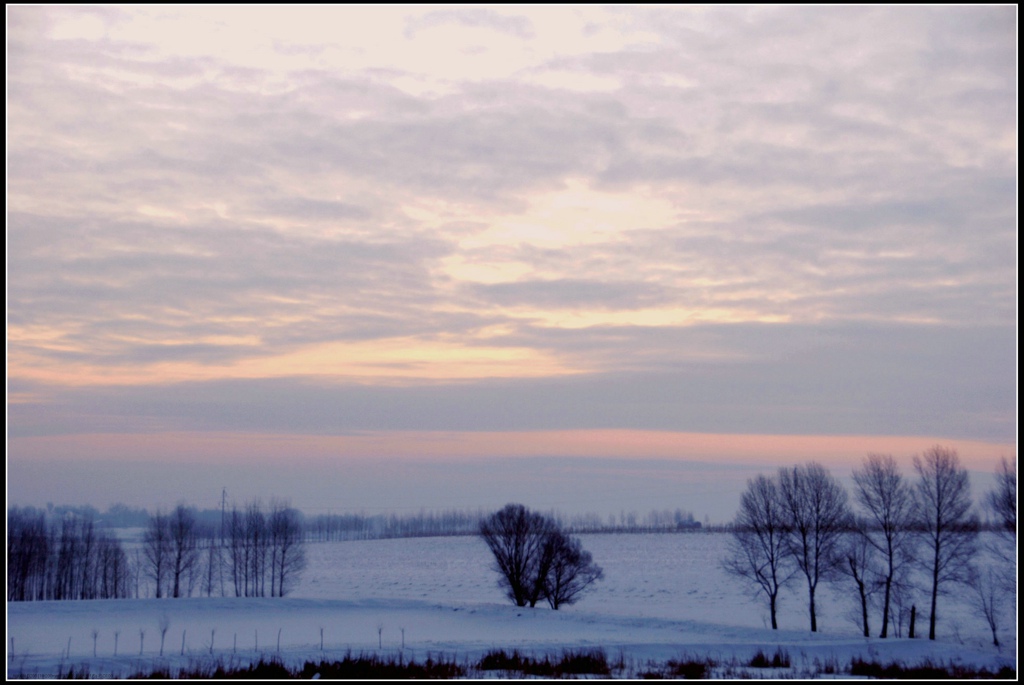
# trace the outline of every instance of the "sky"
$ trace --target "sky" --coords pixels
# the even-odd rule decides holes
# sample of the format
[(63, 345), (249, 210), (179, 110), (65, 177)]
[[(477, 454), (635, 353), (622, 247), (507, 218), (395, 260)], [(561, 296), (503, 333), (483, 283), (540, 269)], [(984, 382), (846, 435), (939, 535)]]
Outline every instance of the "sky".
[(506, 501), (600, 513), (676, 506), (726, 521), (752, 473), (814, 458), (844, 475), (869, 452), (894, 453), (909, 470), (911, 456), (937, 443), (955, 447), (967, 468), (991, 474), (1001, 456), (1015, 457), (1017, 429), (1017, 7), (423, 6), (375, 7), (7, 7), (7, 488), (8, 502), (218, 506), (225, 486), (232, 498), (280, 496), (307, 512), (501, 506)]

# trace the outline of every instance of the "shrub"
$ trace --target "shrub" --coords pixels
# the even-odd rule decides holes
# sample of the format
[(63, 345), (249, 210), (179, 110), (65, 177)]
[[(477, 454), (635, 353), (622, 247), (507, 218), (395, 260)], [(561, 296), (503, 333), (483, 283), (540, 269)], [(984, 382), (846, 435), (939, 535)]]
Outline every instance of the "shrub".
[(687, 679), (704, 679), (709, 677), (710, 671), (716, 663), (710, 659), (703, 659), (687, 658), (679, 661), (671, 660), (667, 663), (668, 672), (671, 677)]
[(788, 668), (791, 664), (790, 655), (780, 647), (775, 650), (774, 654), (770, 659), (760, 648), (751, 659), (748, 665), (755, 668)]

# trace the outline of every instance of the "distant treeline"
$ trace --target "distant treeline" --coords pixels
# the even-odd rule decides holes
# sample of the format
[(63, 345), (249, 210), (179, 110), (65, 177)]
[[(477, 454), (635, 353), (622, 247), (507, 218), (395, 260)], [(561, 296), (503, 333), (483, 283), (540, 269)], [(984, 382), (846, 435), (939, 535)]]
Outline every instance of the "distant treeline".
[[(451, 510), (421, 511), (410, 513), (365, 514), (348, 512), (298, 516), (307, 542), (478, 534), (480, 520), (494, 512), (485, 509)], [(652, 510), (642, 514), (634, 510), (604, 516), (594, 513), (569, 515), (553, 511), (544, 512), (571, 533), (639, 532), (664, 532), (701, 529), (702, 525), (691, 512), (677, 508), (673, 510)], [(99, 529), (144, 529), (150, 526), (153, 514), (144, 508), (115, 503), (103, 512), (89, 505), (73, 506), (48, 504), (45, 509), (27, 507), (18, 510), (42, 516), (50, 523), (70, 518), (92, 522)], [(226, 531), (230, 525), (231, 509), (187, 507), (199, 528), (219, 534), (223, 523)]]
[[(306, 561), (303, 546), (306, 536), (300, 512), (274, 500), (267, 509), (257, 501), (211, 517), (181, 504), (169, 513), (157, 512), (140, 520), (133, 514), (125, 518), (140, 532), (122, 537), (91, 508), (12, 508), (7, 511), (7, 601), (184, 597), (197, 595), (250, 597), (283, 596), (295, 585)], [(127, 510), (119, 505), (114, 511)]]
[[(469, 510), (421, 511), (417, 513), (368, 515), (351, 513), (337, 514), (323, 514), (306, 518), (305, 527), (307, 540), (315, 542), (439, 536), (475, 535), (480, 533), (480, 521), (494, 512), (490, 510)], [(635, 511), (602, 517), (597, 514), (566, 515), (555, 512), (546, 513), (565, 531), (571, 533), (640, 532), (664, 532), (701, 529), (701, 523), (695, 520), (692, 513), (677, 509), (671, 510), (651, 511), (642, 516)]]
[(304, 528), (308, 540), (316, 542), (414, 537), (447, 536), (471, 534), (478, 532), (479, 522), (485, 513), (481, 511), (459, 511), (452, 510), (440, 512), (421, 512), (413, 514), (382, 514), (370, 515), (350, 513), (338, 514), (323, 514), (306, 518)]
[[(144, 528), (150, 525), (152, 513), (143, 507), (133, 507), (120, 503), (114, 504), (102, 512), (91, 505), (55, 505), (49, 502), (45, 508), (27, 507), (21, 508), (22, 511), (43, 514), (48, 521), (74, 518), (93, 521), (96, 525), (105, 528)], [(222, 517), (222, 509), (200, 509), (193, 507), (188, 507), (199, 525), (219, 530)]]

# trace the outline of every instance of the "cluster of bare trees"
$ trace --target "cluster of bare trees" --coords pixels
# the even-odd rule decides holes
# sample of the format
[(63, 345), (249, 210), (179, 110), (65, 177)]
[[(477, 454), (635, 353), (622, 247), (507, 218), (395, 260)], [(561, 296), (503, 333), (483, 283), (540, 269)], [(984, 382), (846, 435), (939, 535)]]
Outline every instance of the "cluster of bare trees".
[(811, 631), (817, 631), (816, 591), (820, 582), (849, 578), (857, 591), (863, 635), (870, 636), (869, 606), (880, 593), (880, 637), (889, 637), (890, 625), (901, 635), (912, 588), (911, 569), (926, 573), (929, 599), (929, 639), (935, 639), (939, 597), (945, 588), (959, 583), (976, 590), (979, 607), (992, 629), (994, 643), (998, 645), (996, 616), (1001, 598), (1015, 593), (1016, 507), (1016, 474), (1004, 458), (995, 489), (985, 500), (990, 512), (996, 516), (999, 531), (996, 574), (980, 572), (972, 563), (977, 546), (978, 520), (973, 512), (968, 476), (954, 450), (937, 445), (913, 459), (916, 481), (904, 479), (892, 455), (871, 454), (853, 474), (855, 507), (851, 505), (845, 489), (819, 464), (813, 463), (781, 468), (775, 477), (760, 475), (748, 482), (733, 529), (732, 545), (725, 569), (749, 581), (755, 591), (767, 599), (773, 629), (778, 629), (777, 610), (780, 590), (798, 576), (806, 582)]
[(198, 524), (194, 510), (179, 504), (169, 515), (159, 511), (151, 517), (143, 539), (143, 557), (147, 576), (153, 581), (155, 597), (160, 598), (165, 596), (176, 598), (193, 595), (201, 576), (200, 561), (203, 557), (202, 549), (211, 547), (216, 543), (212, 529)]
[(499, 511), (479, 522), (479, 532), (495, 557), (495, 566), (500, 575), (499, 583), (515, 606), (535, 606), (539, 600), (545, 599), (551, 608), (557, 610), (560, 606), (573, 604), (590, 585), (603, 577), (602, 569), (594, 563), (590, 554), (583, 549), (579, 539), (562, 531), (553, 518), (531, 511), (519, 504), (509, 504)]
[(48, 526), (44, 512), (27, 509), (10, 509), (7, 520), (7, 601), (120, 598), (129, 596), (131, 571), (127, 556), (118, 540), (96, 526), (91, 518), (68, 515)]
[(299, 512), (283, 503), (273, 501), (268, 511), (257, 501), (247, 504), (241, 511), (236, 507), (228, 514), (220, 534), (211, 526), (200, 524), (193, 510), (180, 505), (170, 514), (158, 513), (151, 518), (143, 540), (143, 560), (146, 576), (152, 581), (156, 598), (190, 596), (197, 590), (208, 595), (228, 593), (225, 576), (237, 597), (284, 596), (295, 584), (305, 565), (303, 525)]
[(303, 527), (300, 512), (279, 502), (273, 502), (267, 512), (257, 500), (248, 504), (244, 510), (233, 509), (230, 515), (226, 548), (227, 561), (235, 596), (256, 597), (285, 595), (294, 585), (306, 562), (303, 541)]
[(36, 509), (9, 509), (7, 525), (7, 593), (9, 601), (56, 599), (95, 599), (151, 596), (177, 598), (201, 594), (222, 596), (233, 592), (237, 596), (284, 596), (294, 587), (305, 564), (303, 521), (300, 512), (276, 500), (267, 510), (258, 502), (248, 504), (243, 510), (233, 509), (219, 528), (201, 520), (196, 509), (180, 505), (169, 513), (158, 511), (148, 518), (140, 541), (126, 545), (95, 523), (89, 512), (66, 511), (58, 518)]
[(999, 645), (997, 632), (999, 611), (1005, 597), (1015, 597), (1017, 584), (1016, 491), (1016, 468), (1004, 457), (997, 471), (995, 488), (986, 495), (985, 504), (994, 520), (995, 536), (990, 539), (987, 550), (997, 565), (983, 570), (976, 570), (972, 577), (972, 586), (975, 592), (976, 602), (991, 630), (994, 644)]

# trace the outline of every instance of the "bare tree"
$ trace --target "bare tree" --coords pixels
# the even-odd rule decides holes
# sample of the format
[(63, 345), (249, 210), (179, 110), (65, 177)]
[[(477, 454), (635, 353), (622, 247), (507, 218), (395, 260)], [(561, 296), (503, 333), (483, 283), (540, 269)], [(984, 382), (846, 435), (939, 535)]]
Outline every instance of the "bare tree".
[(501, 510), (480, 521), (480, 533), (494, 556), (496, 569), (500, 574), (500, 583), (516, 606), (535, 606), (543, 591), (542, 558), (547, 537), (555, 530), (554, 523), (546, 517), (530, 511), (521, 504), (508, 504)]
[(125, 597), (128, 592), (128, 559), (119, 541), (100, 526), (95, 526), (91, 512), (65, 512), (57, 523), (48, 525), (44, 514), (31, 508), (7, 510), (7, 592), (9, 601), (57, 599), (88, 599)]
[(993, 646), (1000, 647), (997, 632), (1002, 604), (1002, 578), (990, 567), (983, 571), (976, 568), (971, 569), (970, 583), (973, 594), (974, 604), (984, 618), (992, 634)]
[(143, 545), (143, 552), (146, 564), (146, 572), (153, 580), (155, 584), (155, 598), (161, 598), (166, 582), (166, 577), (169, 571), (171, 555), (171, 540), (168, 516), (158, 512), (151, 517), (149, 526), (144, 534)]
[(870, 541), (868, 523), (862, 519), (856, 519), (851, 524), (852, 529), (845, 537), (845, 542), (841, 551), (841, 562), (838, 567), (839, 572), (852, 579), (857, 589), (860, 606), (859, 622), (862, 628), (864, 637), (870, 637), (868, 607), (870, 598), (877, 588), (875, 579), (879, 574), (876, 565), (877, 551)]
[(246, 541), (243, 517), (237, 508), (233, 507), (229, 521), (229, 532), (228, 551), (231, 570), (231, 577), (236, 597), (248, 596), (248, 548)]
[(560, 606), (575, 603), (587, 588), (603, 577), (603, 571), (583, 548), (579, 539), (562, 531), (555, 519), (533, 512), (518, 504), (509, 504), (501, 510), (481, 520), (479, 526), (480, 534), (494, 555), (496, 569), (500, 574), (500, 583), (509, 598), (517, 605), (534, 607), (541, 598), (546, 599), (553, 610), (557, 610)]
[(552, 610), (558, 610), (561, 605), (570, 605), (576, 602), (581, 594), (593, 583), (603, 578), (603, 571), (600, 566), (594, 564), (590, 553), (583, 549), (579, 539), (556, 530), (549, 536), (545, 546), (544, 555), (550, 560), (547, 566), (547, 572), (544, 577), (544, 594)]
[(165, 613), (160, 616), (158, 623), (158, 628), (160, 632), (161, 638), (160, 650), (159, 654), (162, 658), (163, 654), (166, 633), (170, 626), (170, 617)]
[(1016, 471), (1007, 458), (1003, 457), (1000, 463), (1000, 467), (996, 474), (997, 482), (996, 488), (988, 493), (987, 502), (992, 512), (996, 515), (996, 519), (1001, 529), (1016, 534)]
[[(222, 561), (220, 542), (217, 531), (213, 527), (205, 526), (200, 528), (199, 537), (201, 541), (201, 556), (205, 557), (203, 568), (204, 574), (200, 591), (204, 591), (208, 597), (212, 596), (218, 580), (222, 581)], [(223, 585), (221, 581), (220, 589), (223, 596)]]
[[(257, 597), (267, 596), (269, 579), (270, 596), (284, 596), (293, 586), (306, 564), (302, 515), (282, 502), (271, 502), (269, 516), (257, 500), (246, 505), (244, 513), (233, 507), (228, 522), (227, 560), (236, 596)], [(211, 564), (220, 562), (215, 560), (216, 553), (212, 546), (208, 551)], [(213, 571), (208, 569), (208, 587), (212, 584)]]
[(171, 547), (171, 557), (172, 597), (177, 598), (182, 596), (181, 581), (186, 576), (191, 578), (198, 563), (200, 551), (198, 546), (197, 525), (195, 514), (183, 505), (179, 504), (169, 518), (168, 524)]
[(104, 533), (99, 536), (97, 546), (97, 570), (98, 596), (102, 598), (116, 598), (127, 597), (129, 593), (129, 579), (130, 571), (127, 557), (119, 541), (111, 535)]
[(869, 454), (861, 469), (854, 470), (855, 496), (868, 520), (862, 532), (869, 544), (881, 553), (884, 565), (883, 578), (883, 600), (881, 638), (887, 638), (890, 620), (893, 583), (901, 568), (913, 558), (913, 524), (916, 516), (914, 495), (913, 491), (900, 472), (895, 460), (891, 455)]
[(245, 515), (245, 544), (249, 550), (247, 575), (249, 579), (247, 596), (260, 597), (265, 596), (265, 587), (268, 550), (268, 535), (266, 517), (260, 502), (257, 500), (248, 504)]
[(892, 584), (891, 593), (891, 609), (890, 618), (895, 636), (902, 639), (904, 632), (904, 626), (909, 626), (916, 599), (915, 593), (917, 589), (912, 580), (910, 565), (905, 565), (900, 571)]
[(299, 512), (283, 503), (273, 502), (269, 519), (269, 528), (271, 544), (271, 572), (272, 576), (271, 595), (281, 597), (285, 596), (306, 564), (303, 542), (303, 529), (301, 516)]
[(782, 587), (790, 581), (796, 571), (787, 561), (786, 534), (786, 514), (776, 481), (760, 474), (747, 482), (747, 489), (741, 497), (740, 509), (734, 524), (730, 556), (725, 561), (726, 571), (753, 582), (759, 593), (764, 593), (768, 600), (772, 629), (778, 629), (777, 614), (778, 596)]
[(913, 459), (919, 478), (916, 489), (919, 509), (919, 523), (930, 557), (928, 564), (931, 580), (931, 606), (929, 620), (929, 640), (935, 640), (937, 600), (942, 585), (952, 582), (967, 582), (970, 576), (969, 562), (975, 550), (975, 535), (976, 523), (970, 515), (971, 505), (970, 485), (966, 469), (962, 468), (955, 450), (936, 445)]
[(846, 492), (822, 465), (813, 463), (780, 469), (779, 476), (781, 498), (787, 515), (787, 549), (808, 582), (810, 625), (812, 633), (817, 631), (815, 595), (819, 581), (833, 577), (840, 562), (839, 545), (849, 518)]
[(545, 541), (554, 529), (553, 522), (544, 516), (531, 512), (520, 504), (510, 504), (500, 511), (480, 521), (480, 535), (494, 556), (496, 568), (501, 574), (501, 584), (509, 598), (518, 606), (536, 606), (543, 589), (539, 574)]
[(1003, 457), (997, 470), (995, 488), (987, 493), (985, 499), (986, 508), (994, 518), (996, 533), (986, 546), (991, 556), (991, 565), (983, 570), (976, 568), (972, 569), (971, 585), (974, 591), (975, 604), (991, 630), (994, 646), (999, 646), (997, 630), (1002, 608), (1007, 602), (1014, 607), (1017, 582), (1016, 509), (1016, 478), (1015, 465)]
[(48, 587), (47, 578), (51, 575), (54, 558), (50, 537), (43, 513), (27, 509), (11, 508), (7, 513), (7, 601), (41, 600), (47, 598)]
[(996, 487), (988, 492), (985, 501), (986, 507), (994, 517), (997, 531), (996, 539), (988, 547), (1001, 566), (998, 575), (1001, 579), (1005, 591), (1011, 595), (1015, 593), (1016, 585), (1016, 477), (1015, 466), (1003, 457), (996, 475)]

